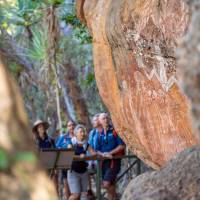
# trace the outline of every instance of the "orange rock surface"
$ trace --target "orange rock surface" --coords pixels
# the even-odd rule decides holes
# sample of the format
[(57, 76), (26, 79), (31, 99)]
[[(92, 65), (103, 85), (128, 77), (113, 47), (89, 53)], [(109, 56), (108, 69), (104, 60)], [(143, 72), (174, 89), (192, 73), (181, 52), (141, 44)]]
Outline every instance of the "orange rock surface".
[(131, 150), (135, 154), (145, 162), (154, 168), (158, 168), (166, 163), (173, 155), (190, 146), (199, 143), (197, 137), (192, 131), (191, 120), (189, 114), (189, 103), (180, 89), (176, 69), (176, 65), (175, 50), (177, 46), (177, 39), (183, 36), (187, 28), (189, 20), (189, 12), (185, 3), (181, 0), (166, 0), (164, 1), (156, 0), (77, 0), (77, 15), (89, 28), (93, 37), (93, 53), (96, 79), (100, 94), (109, 110), (114, 124), (120, 135)]

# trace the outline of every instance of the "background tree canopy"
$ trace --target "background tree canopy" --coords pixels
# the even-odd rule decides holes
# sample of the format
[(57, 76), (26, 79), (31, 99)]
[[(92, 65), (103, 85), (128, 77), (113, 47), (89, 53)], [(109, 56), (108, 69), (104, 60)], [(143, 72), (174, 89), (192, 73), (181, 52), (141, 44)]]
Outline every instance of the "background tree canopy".
[(0, 51), (4, 56), (8, 58), (6, 63), (19, 85), (25, 102), (25, 106), (31, 122), (35, 121), (38, 118), (46, 119), (52, 124), (52, 133), (59, 125), (63, 127), (68, 119), (83, 123), (90, 127), (90, 121), (91, 116), (98, 112), (106, 110), (99, 96), (97, 89), (93, 70), (91, 37), (86, 27), (76, 18), (74, 0), (5, 0), (0, 2)]

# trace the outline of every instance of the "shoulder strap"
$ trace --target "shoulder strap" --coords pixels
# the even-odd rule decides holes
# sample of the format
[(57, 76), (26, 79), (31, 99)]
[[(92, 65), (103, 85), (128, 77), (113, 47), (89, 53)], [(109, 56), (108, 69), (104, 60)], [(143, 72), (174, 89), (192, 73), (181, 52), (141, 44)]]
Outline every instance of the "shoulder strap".
[(118, 137), (118, 135), (116, 131), (115, 130), (114, 128), (112, 132), (115, 137)]

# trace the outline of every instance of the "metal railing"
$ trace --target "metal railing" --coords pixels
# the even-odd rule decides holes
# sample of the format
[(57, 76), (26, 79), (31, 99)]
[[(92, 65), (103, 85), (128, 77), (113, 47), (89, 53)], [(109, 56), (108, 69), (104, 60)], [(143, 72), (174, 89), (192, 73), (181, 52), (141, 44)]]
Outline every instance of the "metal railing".
[[(97, 166), (96, 181), (96, 199), (98, 200), (102, 200), (102, 198), (105, 194), (106, 193), (102, 194), (101, 187), (101, 179), (102, 175), (101, 162), (104, 160), (108, 160), (108, 158), (104, 158), (95, 156), (86, 156), (85, 158), (81, 158), (78, 156), (74, 156), (74, 159), (72, 160), (81, 161), (88, 161), (92, 160), (97, 162)], [(128, 168), (127, 168), (122, 172), (120, 174), (117, 178), (115, 182), (116, 183), (118, 183), (124, 176), (125, 175), (135, 166), (136, 166), (136, 175), (142, 174), (141, 173), (141, 162), (136, 156), (132, 155), (126, 155), (122, 156), (117, 156), (111, 159), (134, 159), (133, 161)]]
[[(84, 158), (80, 158), (80, 156), (76, 156), (72, 154), (70, 154), (72, 160), (75, 161), (95, 161), (97, 162), (96, 169), (96, 198), (97, 200), (101, 200), (105, 194), (106, 193), (102, 194), (101, 182), (102, 176), (101, 162), (105, 160), (109, 160), (109, 158), (105, 158), (97, 156), (98, 155), (92, 156), (85, 156)], [(111, 159), (129, 159), (129, 163), (131, 159), (132, 160), (133, 160), (131, 164), (122, 172), (120, 174), (117, 178), (115, 182), (116, 184), (135, 166), (136, 172), (135, 174), (137, 175), (141, 174), (141, 162), (136, 156), (132, 155), (126, 155), (122, 156), (116, 156)], [(58, 166), (57, 163), (58, 160), (61, 152), (73, 152), (72, 150), (60, 149), (45, 149), (40, 152), (56, 152), (56, 154), (54, 162), (51, 168), (49, 169), (52, 169), (50, 174), (50, 178), (55, 169), (70, 169), (70, 166), (64, 165)]]

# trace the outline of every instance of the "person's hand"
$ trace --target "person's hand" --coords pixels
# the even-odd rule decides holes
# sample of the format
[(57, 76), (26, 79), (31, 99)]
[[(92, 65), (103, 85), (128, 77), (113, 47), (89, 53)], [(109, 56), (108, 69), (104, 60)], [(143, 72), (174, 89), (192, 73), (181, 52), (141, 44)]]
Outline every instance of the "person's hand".
[(99, 159), (103, 158), (103, 154), (98, 152), (96, 155), (97, 159)]
[(72, 145), (70, 144), (68, 144), (67, 148), (70, 149), (72, 149)]
[(104, 155), (105, 158), (109, 158), (112, 159), (113, 158), (112, 154), (108, 153), (110, 152), (105, 152)]
[(84, 158), (85, 156), (85, 154), (80, 154), (80, 158)]
[(103, 157), (104, 155), (105, 154), (98, 151), (97, 154), (98, 157)]

